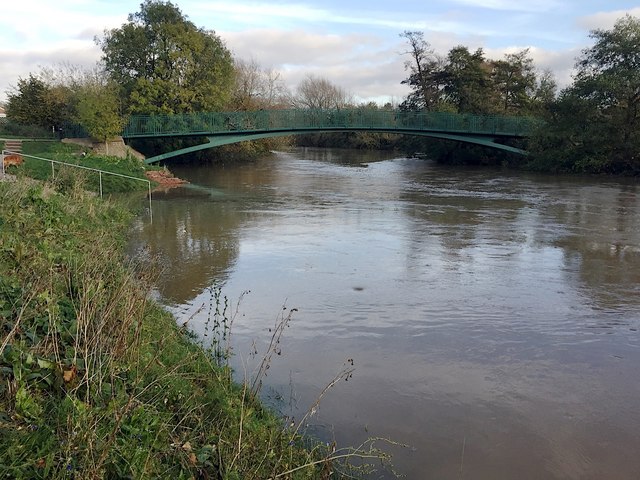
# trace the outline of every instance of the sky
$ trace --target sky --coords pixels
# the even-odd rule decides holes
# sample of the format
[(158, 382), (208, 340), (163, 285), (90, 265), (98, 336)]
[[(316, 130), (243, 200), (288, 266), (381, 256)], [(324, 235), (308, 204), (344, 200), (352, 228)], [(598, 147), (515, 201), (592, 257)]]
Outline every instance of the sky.
[[(260, 0), (174, 0), (174, 4), (197, 26), (216, 32), (236, 57), (255, 61), (263, 67), (278, 71), (291, 91), (308, 75), (325, 78), (344, 89), (358, 101), (401, 102), (408, 93), (407, 87), (400, 83), (408, 76), (404, 68), (406, 45), (400, 35), (404, 31), (420, 31), (438, 54), (445, 55), (453, 46), (464, 45), (473, 51), (482, 47), (487, 58), (496, 59), (528, 47), (539, 71), (552, 70), (560, 86), (570, 85), (574, 63), (581, 51), (594, 43), (588, 33), (594, 29), (611, 29), (617, 19), (627, 14), (640, 17), (639, 0)], [(18, 80), (47, 67), (65, 64), (91, 68), (100, 60), (101, 52), (94, 39), (108, 29), (117, 28), (127, 21), (127, 14), (139, 11), (141, 0), (2, 0), (0, 11), (0, 101), (6, 100), (6, 92), (15, 87)]]

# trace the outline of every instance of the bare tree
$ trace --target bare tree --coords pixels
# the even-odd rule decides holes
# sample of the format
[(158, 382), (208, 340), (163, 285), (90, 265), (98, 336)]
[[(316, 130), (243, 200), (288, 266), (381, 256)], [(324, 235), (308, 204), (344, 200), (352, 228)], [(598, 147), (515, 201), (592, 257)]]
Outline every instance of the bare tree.
[(297, 108), (316, 109), (331, 109), (342, 108), (352, 103), (351, 96), (343, 89), (333, 84), (325, 78), (309, 75), (298, 85), (296, 94), (292, 99), (292, 105)]
[(263, 108), (277, 108), (282, 107), (287, 104), (287, 99), (290, 95), (281, 77), (280, 73), (272, 69), (262, 68), (255, 60), (247, 61), (240, 59), (236, 59), (234, 63), (235, 71), (235, 78), (232, 102), (234, 108), (240, 110), (255, 110)]
[(287, 106), (287, 102), (291, 95), (280, 73), (272, 68), (263, 69), (263, 89), (262, 91), (263, 97), (269, 106), (274, 107), (282, 107)]
[(85, 67), (65, 62), (54, 64), (50, 66), (43, 66), (38, 74), (39, 78), (49, 85), (59, 87), (66, 87), (73, 91), (77, 90), (87, 83), (94, 83), (98, 81), (104, 84), (108, 81), (106, 74), (98, 64), (91, 67)]

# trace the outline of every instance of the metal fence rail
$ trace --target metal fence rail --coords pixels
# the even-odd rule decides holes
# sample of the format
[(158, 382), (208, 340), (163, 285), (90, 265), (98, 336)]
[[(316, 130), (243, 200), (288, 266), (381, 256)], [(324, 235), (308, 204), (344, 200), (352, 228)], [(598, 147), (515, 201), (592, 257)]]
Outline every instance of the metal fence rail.
[(9, 150), (2, 150), (0, 157), (1, 171), (2, 175), (5, 175), (4, 159), (6, 155), (19, 155), (23, 157), (51, 163), (52, 175), (52, 179), (55, 179), (55, 165), (60, 165), (98, 173), (99, 177), (99, 190), (100, 198), (103, 198), (103, 184), (102, 179), (103, 175), (110, 175), (147, 183), (148, 189), (149, 205), (150, 221), (153, 222), (152, 205), (152, 197), (151, 182), (150, 180), (98, 169), (70, 163), (39, 157), (18, 152), (14, 152)]

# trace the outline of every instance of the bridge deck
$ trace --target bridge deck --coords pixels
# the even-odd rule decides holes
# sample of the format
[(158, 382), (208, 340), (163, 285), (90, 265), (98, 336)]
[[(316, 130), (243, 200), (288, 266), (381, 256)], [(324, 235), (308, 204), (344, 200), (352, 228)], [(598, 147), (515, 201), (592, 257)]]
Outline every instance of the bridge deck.
[(527, 137), (538, 122), (535, 118), (523, 117), (493, 116), (454, 114), (434, 112), (408, 112), (384, 110), (352, 109), (338, 109), (336, 110), (266, 110), (242, 112), (217, 112), (170, 115), (131, 116), (124, 130), (123, 138), (136, 138), (174, 136), (219, 136), (275, 132), (298, 132), (365, 130), (405, 133), (435, 132), (449, 134), (500, 137)]

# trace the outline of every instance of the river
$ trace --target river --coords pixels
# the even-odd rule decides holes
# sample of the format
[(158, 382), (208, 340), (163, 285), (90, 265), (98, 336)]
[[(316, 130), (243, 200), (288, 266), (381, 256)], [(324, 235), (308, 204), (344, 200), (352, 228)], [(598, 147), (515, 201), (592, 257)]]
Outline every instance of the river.
[(299, 148), (236, 166), (171, 166), (174, 173), (192, 184), (153, 196), (153, 224), (141, 217), (133, 229), (133, 247), (160, 256), (166, 268), (158, 284), (158, 294), (179, 319), (203, 335), (212, 297), (210, 286), (219, 286), (233, 309), (241, 298), (232, 329), (234, 352), (232, 363), (239, 379), (250, 377), (265, 350), (278, 317), (295, 308), (263, 383), (262, 396), (275, 408), (299, 421), (334, 377), (353, 363), (353, 376), (329, 389), (308, 421), (308, 431), (338, 445), (356, 445), (369, 437), (386, 437), (408, 446), (387, 447), (397, 471), (410, 479), (640, 479), (640, 190), (634, 180), (540, 176), (487, 169), (457, 169), (392, 154)]

